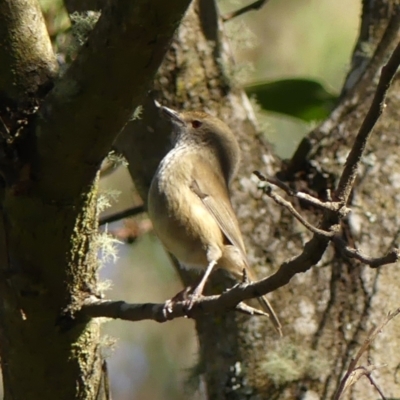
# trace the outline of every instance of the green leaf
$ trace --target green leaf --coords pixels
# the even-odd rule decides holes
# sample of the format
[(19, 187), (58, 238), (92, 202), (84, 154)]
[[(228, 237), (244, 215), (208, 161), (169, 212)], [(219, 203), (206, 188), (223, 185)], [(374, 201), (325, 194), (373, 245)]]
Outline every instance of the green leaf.
[(327, 118), (335, 103), (337, 97), (326, 90), (319, 82), (307, 79), (287, 79), (271, 82), (262, 82), (244, 88), (249, 96), (254, 96), (263, 109), (267, 111), (272, 111), (296, 117), (308, 122)]

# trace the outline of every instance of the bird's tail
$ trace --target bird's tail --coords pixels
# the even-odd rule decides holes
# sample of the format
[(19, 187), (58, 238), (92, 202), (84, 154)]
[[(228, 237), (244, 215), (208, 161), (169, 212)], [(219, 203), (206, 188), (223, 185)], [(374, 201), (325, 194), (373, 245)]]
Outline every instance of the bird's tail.
[(268, 313), (269, 317), (275, 328), (281, 337), (283, 336), (282, 331), (282, 327), (280, 322), (274, 310), (265, 295), (257, 298), (261, 306), (266, 313)]
[[(239, 281), (243, 279), (243, 268), (246, 272), (247, 277), (250, 282), (254, 282), (258, 280), (253, 270), (248, 263), (247, 259), (245, 255), (244, 250), (240, 250), (239, 246), (227, 245), (224, 248), (224, 257), (219, 260), (219, 266), (227, 270)], [(282, 336), (282, 327), (278, 318), (275, 312), (269, 302), (266, 296), (261, 296), (257, 298), (260, 304), (262, 309), (267, 313), (279, 335)], [(221, 260), (223, 263), (222, 265)]]
[[(262, 296), (257, 298), (257, 299), (263, 310), (264, 311), (268, 314), (270, 319), (276, 330), (282, 338), (283, 335), (282, 332), (282, 327), (280, 322), (273, 308), (269, 302), (266, 296)], [(257, 281), (255, 274), (252, 269), (249, 265), (246, 265), (246, 272), (250, 281), (252, 282)]]

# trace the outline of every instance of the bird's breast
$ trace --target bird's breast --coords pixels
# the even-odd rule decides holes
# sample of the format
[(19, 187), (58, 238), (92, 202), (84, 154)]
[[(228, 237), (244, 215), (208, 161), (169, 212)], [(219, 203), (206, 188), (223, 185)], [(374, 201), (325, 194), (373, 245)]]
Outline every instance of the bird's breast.
[(216, 221), (208, 211), (200, 199), (191, 189), (193, 165), (190, 160), (190, 154), (183, 149), (170, 152), (162, 161), (153, 179), (149, 193), (148, 210), (156, 233), (166, 248), (183, 264), (194, 267), (204, 268), (208, 265), (207, 252), (210, 243), (216, 243), (223, 247), (223, 235)]

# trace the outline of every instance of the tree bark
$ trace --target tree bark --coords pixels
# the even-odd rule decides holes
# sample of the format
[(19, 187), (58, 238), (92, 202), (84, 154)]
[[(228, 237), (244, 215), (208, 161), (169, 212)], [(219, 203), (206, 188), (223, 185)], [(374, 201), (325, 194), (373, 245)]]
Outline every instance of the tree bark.
[[(266, 168), (271, 171), (278, 166), (269, 146), (259, 134), (250, 104), (242, 89), (234, 85), (231, 79), (233, 61), (223, 36), (214, 1), (195, 1), (182, 23), (154, 83), (154, 91), (144, 104), (142, 119), (131, 122), (117, 139), (116, 146), (128, 159), (130, 172), (141, 195), (145, 200), (150, 182), (159, 161), (168, 149), (170, 126), (160, 118), (152, 99), (155, 95), (163, 103), (175, 109), (201, 109), (218, 116), (228, 123), (239, 137), (243, 156), (240, 182), (236, 182), (234, 200), (245, 235), (256, 225), (249, 217), (258, 201), (255, 197), (249, 201), (249, 187), (256, 194), (257, 190), (250, 177), (252, 170)], [(270, 322), (234, 313), (219, 316), (205, 316), (195, 321), (200, 342), (200, 358), (197, 368), (199, 379), (205, 379), (209, 399), (242, 398), (251, 395), (271, 398), (278, 393), (271, 378), (263, 372), (264, 352), (273, 348), (277, 340), (277, 336)], [(207, 293), (220, 292), (222, 288), (232, 286), (233, 282), (218, 271), (214, 276)], [(261, 275), (270, 274), (271, 270), (264, 262), (258, 264)], [(186, 286), (194, 278), (186, 271), (180, 271)], [(249, 256), (253, 265), (256, 258), (250, 246)], [(273, 302), (276, 296), (270, 296)]]
[(115, 138), (144, 96), (159, 66), (174, 31), (190, 0), (180, 0), (172, 4), (151, 4), (146, 0), (109, 2), (92, 33), (65, 74), (55, 83), (53, 79), (57, 66), (37, 0), (0, 0), (0, 59), (0, 125), (1, 137), (0, 166), (1, 178), (0, 257), (0, 356), (3, 375), (5, 400), (48, 399), (107, 399), (105, 368), (102, 359), (98, 321), (74, 321), (74, 313), (87, 296), (98, 294), (97, 287), (97, 170)]
[(16, 102), (27, 101), (30, 96), (35, 96), (39, 89), (48, 89), (46, 87), (57, 72), (58, 68), (40, 8), (39, 2), (31, 0), (20, 1), (4, 0), (0, 4), (0, 16), (1, 20), (0, 29), (0, 57), (1, 61), (0, 66), (0, 102)]
[[(235, 183), (233, 199), (251, 262), (262, 276), (268, 275), (284, 262), (300, 253), (311, 234), (285, 210), (260, 194), (251, 175), (255, 169), (269, 175), (277, 175), (295, 188), (326, 198), (328, 190), (334, 189), (353, 139), (366, 113), (376, 86), (376, 76), (400, 38), (398, 20), (399, 7), (396, 1), (364, 1), (360, 35), (340, 101), (330, 117), (304, 140), (290, 162), (281, 162), (263, 139), (246, 96), (231, 80), (232, 62), (213, 0), (198, 0), (186, 16), (155, 80), (153, 96), (174, 109), (200, 109), (221, 117), (237, 134), (242, 148), (243, 160), (239, 178)], [(289, 284), (269, 297), (283, 322), (284, 339), (278, 340), (267, 321), (230, 313), (219, 317), (207, 316), (195, 320), (200, 343), (199, 378), (205, 380), (209, 399), (277, 398), (284, 399), (300, 399), (306, 396), (327, 399), (332, 397), (349, 362), (371, 326), (380, 322), (388, 311), (396, 308), (397, 279), (390, 265), (375, 271), (355, 261), (345, 259), (331, 245), (320, 262), (305, 273), (294, 277)], [(390, 151), (398, 142), (399, 105), (396, 90), (399, 83), (397, 78), (389, 94), (385, 113), (375, 130), (351, 201), (352, 213), (342, 224), (343, 239), (376, 256), (383, 254), (398, 241), (398, 229), (396, 181), (399, 159), (397, 151)], [(146, 199), (148, 187), (158, 162), (167, 150), (170, 127), (158, 117), (151, 99), (145, 100), (142, 120), (130, 123), (115, 143), (128, 159), (130, 172), (142, 196)], [(396, 354), (399, 321), (394, 320), (373, 344), (370, 354), (375, 364), (389, 363), (390, 367), (379, 372), (379, 384), (387, 396), (394, 396), (399, 391), (395, 374), (398, 357), (389, 356)], [(378, 398), (369, 382), (361, 380), (346, 393), (347, 399)], [(317, 225), (322, 213), (297, 201), (296, 205), (309, 221)], [(221, 276), (215, 276), (209, 291), (221, 288)], [(186, 285), (190, 279), (185, 273), (183, 279)]]
[[(353, 68), (348, 74), (341, 101), (332, 113), (330, 118), (308, 136), (300, 146), (291, 164), (299, 166), (294, 174), (303, 176), (307, 182), (298, 179), (295, 185), (314, 187), (318, 192), (335, 186), (346, 155), (371, 103), (381, 69), (400, 40), (400, 10), (398, 2), (364, 1), (361, 30), (353, 58)], [(313, 348), (319, 352), (326, 351), (328, 364), (323, 377), (323, 385), (312, 383), (313, 387), (326, 398), (331, 397), (350, 361), (372, 327), (385, 320), (386, 314), (399, 306), (396, 298), (399, 282), (392, 265), (373, 270), (357, 261), (344, 259), (333, 247), (327, 270), (329, 282), (328, 298), (325, 306), (321, 308), (319, 327), (313, 340)], [(385, 111), (375, 128), (366, 150), (351, 198), (352, 213), (342, 222), (343, 238), (364, 253), (373, 256), (383, 255), (392, 247), (398, 245), (398, 186), (396, 182), (399, 166), (398, 152), (390, 150), (398, 146), (399, 100), (396, 94), (399, 89), (398, 75), (393, 82), (387, 98)], [(396, 318), (372, 344), (363, 361), (365, 366), (370, 362), (375, 365), (388, 364), (386, 368), (379, 370), (377, 381), (387, 398), (398, 396), (399, 388), (396, 377), (398, 358), (395, 354), (399, 345), (398, 336), (400, 321)], [(351, 387), (344, 398), (353, 399), (380, 397), (366, 379)], [(316, 187), (315, 183), (324, 176), (329, 177), (323, 187)], [(309, 151), (303, 152), (305, 142), (309, 147)], [(321, 299), (317, 297), (316, 301), (322, 306)]]

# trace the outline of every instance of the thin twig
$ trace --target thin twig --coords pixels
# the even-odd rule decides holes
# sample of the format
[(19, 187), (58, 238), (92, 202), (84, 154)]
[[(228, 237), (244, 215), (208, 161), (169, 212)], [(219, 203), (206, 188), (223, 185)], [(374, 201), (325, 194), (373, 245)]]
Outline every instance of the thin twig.
[(336, 235), (332, 240), (338, 248), (342, 255), (347, 257), (356, 259), (372, 268), (377, 268), (381, 266), (398, 262), (400, 259), (400, 249), (395, 248), (390, 251), (384, 256), (375, 258), (367, 256), (363, 254), (357, 249), (349, 247), (342, 238)]
[[(372, 268), (377, 268), (389, 264), (398, 262), (400, 259), (400, 249), (395, 248), (390, 251), (384, 256), (375, 258), (364, 255), (357, 249), (348, 246), (344, 240), (337, 234), (338, 230), (338, 226), (332, 226), (331, 231), (325, 231), (314, 226), (307, 221), (301, 215), (293, 206), (290, 202), (286, 201), (272, 190), (271, 186), (267, 185), (262, 187), (263, 192), (273, 199), (277, 204), (284, 207), (302, 224), (309, 230), (314, 233), (325, 237), (333, 241), (342, 255), (348, 258), (353, 258), (358, 260)], [(264, 177), (261, 173), (255, 170), (254, 174), (263, 181), (274, 183), (274, 179)], [(295, 195), (290, 190), (283, 182), (279, 181), (277, 185), (290, 195)], [(335, 208), (337, 212), (341, 212), (341, 217), (343, 214), (340, 207)], [(341, 203), (330, 203), (339, 205)]]
[(339, 181), (338, 187), (335, 193), (334, 198), (347, 204), (354, 182), (356, 178), (360, 161), (365, 149), (367, 142), (378, 119), (382, 113), (384, 108), (386, 95), (388, 90), (400, 64), (400, 43), (399, 43), (387, 63), (382, 69), (380, 77), (373, 100), (356, 137), (354, 144), (347, 158), (345, 167)]
[(254, 10), (258, 10), (264, 6), (268, 1), (269, 0), (259, 0), (233, 12), (228, 13), (222, 17), (223, 22), (226, 22), (249, 11)]
[(309, 230), (313, 233), (323, 236), (327, 238), (332, 239), (337, 232), (337, 229), (333, 229), (330, 231), (326, 231), (315, 227), (303, 218), (299, 212), (294, 208), (292, 204), (284, 199), (273, 191), (272, 186), (268, 185), (262, 188), (264, 193), (274, 200), (277, 204), (282, 206), (286, 208), (295, 218)]
[[(338, 187), (334, 194), (334, 198), (338, 200), (337, 204), (344, 205), (346, 204), (354, 184), (355, 178), (357, 174), (359, 163), (366, 146), (367, 141), (371, 134), (372, 130), (383, 111), (386, 95), (388, 90), (400, 64), (400, 43), (399, 43), (387, 63), (382, 69), (378, 85), (372, 103), (360, 128), (352, 148), (346, 161), (345, 167), (339, 181)], [(374, 268), (390, 263), (397, 262), (400, 256), (399, 250), (395, 249), (391, 251), (385, 256), (377, 258), (372, 258), (362, 255), (357, 249), (353, 249), (347, 246), (336, 234), (335, 226), (343, 216), (338, 210), (330, 210), (331, 212), (324, 215), (321, 225), (323, 229), (317, 228), (308, 223), (294, 208), (291, 204), (273, 193), (272, 189), (267, 187), (265, 192), (279, 204), (285, 207), (308, 229), (315, 234), (325, 238), (328, 242), (334, 239), (343, 253), (348, 257), (355, 258)], [(256, 171), (256, 175), (261, 179), (278, 186), (290, 195), (294, 193), (282, 182), (266, 178)], [(314, 236), (309, 243), (316, 244), (317, 240)]]
[(372, 374), (366, 374), (365, 376), (368, 378), (371, 384), (372, 385), (373, 385), (376, 390), (380, 395), (382, 399), (383, 400), (387, 400), (382, 391), (377, 384), (371, 375)]
[(122, 219), (134, 216), (142, 213), (146, 211), (143, 205), (139, 206), (136, 206), (111, 215), (100, 218), (99, 223), (100, 226), (117, 221), (121, 220)]
[(293, 191), (290, 187), (280, 180), (276, 178), (266, 176), (262, 174), (258, 171), (252, 171), (255, 176), (262, 181), (267, 182), (278, 187), (284, 191), (288, 195), (299, 199), (319, 208), (332, 211), (340, 211), (341, 215), (346, 216), (350, 211), (350, 209), (344, 206), (345, 205), (341, 202), (325, 201), (327, 202), (322, 201), (317, 198), (310, 195), (306, 193)]
[(358, 367), (353, 370), (346, 381), (342, 391), (339, 398), (337, 399), (339, 400), (340, 398), (346, 391), (348, 389), (356, 383), (364, 376), (370, 376), (370, 375), (373, 371), (377, 369), (377, 367), (373, 365), (366, 366), (368, 367), (360, 366)]
[[(355, 357), (351, 361), (345, 375), (344, 376), (341, 381), (333, 399), (334, 400), (339, 400), (342, 395), (346, 389), (355, 383), (359, 379), (352, 379), (357, 372), (354, 371), (361, 369), (357, 366), (359, 361), (361, 357), (378, 335), (388, 323), (400, 313), (400, 307), (397, 310), (393, 312), (388, 314), (384, 321), (376, 328), (371, 330), (369, 334), (364, 342), (358, 351)], [(369, 366), (367, 367), (362, 367), (363, 369), (368, 371), (372, 368), (370, 372), (378, 367), (374, 366)]]

